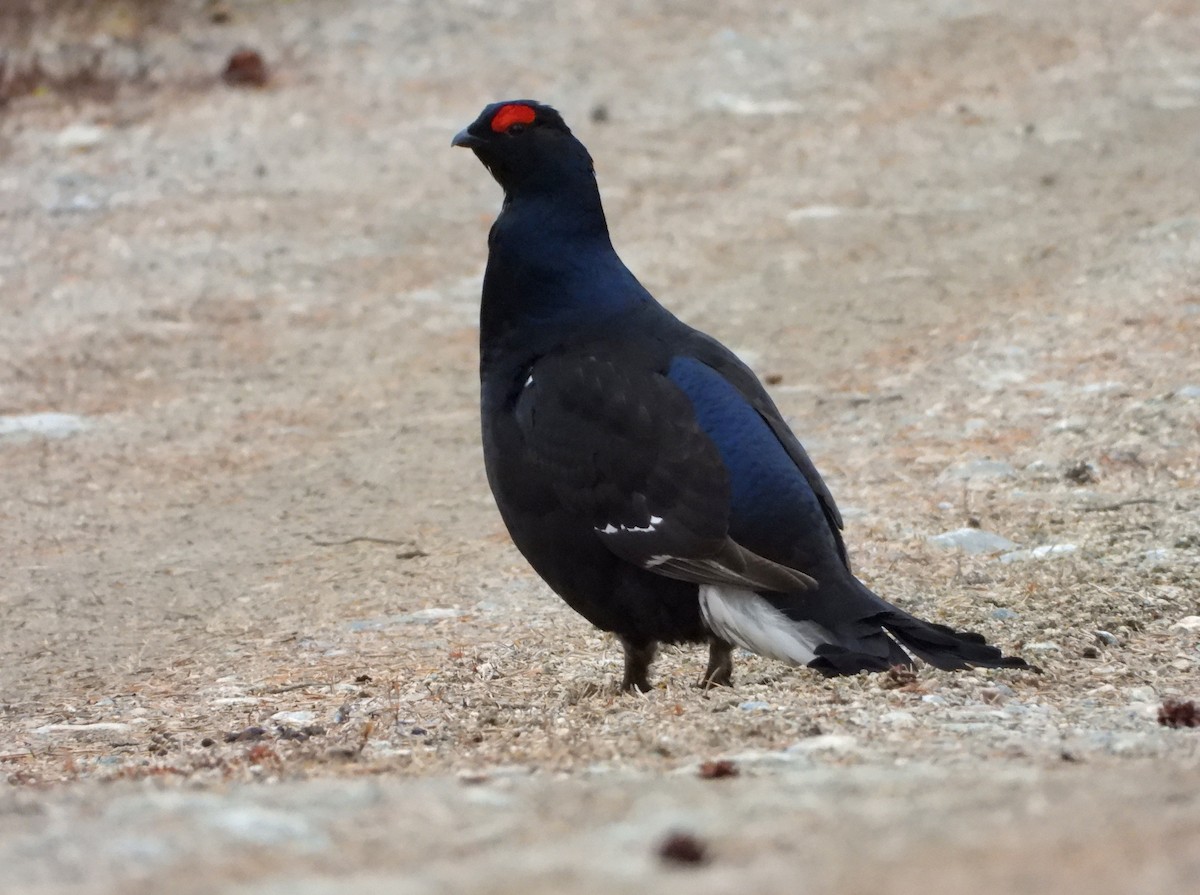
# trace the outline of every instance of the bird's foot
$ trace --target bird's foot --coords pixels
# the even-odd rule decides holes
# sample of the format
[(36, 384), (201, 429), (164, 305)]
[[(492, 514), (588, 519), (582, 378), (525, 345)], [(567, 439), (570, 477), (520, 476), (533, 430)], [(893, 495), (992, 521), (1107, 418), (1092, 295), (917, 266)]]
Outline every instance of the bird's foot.
[(710, 642), (710, 648), (708, 665), (705, 672), (698, 685), (702, 690), (708, 690), (715, 686), (732, 687), (732, 645), (722, 639), (714, 637)]

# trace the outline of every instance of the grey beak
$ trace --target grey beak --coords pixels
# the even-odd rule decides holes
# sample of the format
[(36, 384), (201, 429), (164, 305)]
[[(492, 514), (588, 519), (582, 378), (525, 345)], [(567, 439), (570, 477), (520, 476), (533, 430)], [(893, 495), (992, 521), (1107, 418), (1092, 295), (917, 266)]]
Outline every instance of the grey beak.
[(451, 144), (452, 147), (461, 147), (473, 149), (483, 145), (484, 141), (480, 138), (469, 133), (468, 129), (464, 128), (453, 137)]

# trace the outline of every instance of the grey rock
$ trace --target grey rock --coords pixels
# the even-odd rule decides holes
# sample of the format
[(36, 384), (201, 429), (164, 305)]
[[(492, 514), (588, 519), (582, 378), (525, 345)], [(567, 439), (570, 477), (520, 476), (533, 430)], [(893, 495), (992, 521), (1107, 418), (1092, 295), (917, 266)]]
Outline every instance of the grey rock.
[(253, 804), (215, 805), (215, 809), (201, 817), (203, 823), (234, 841), (260, 846), (288, 845), (313, 850), (322, 849), (328, 845), (327, 837), (300, 814)]
[(397, 626), (413, 624), (430, 624), (446, 619), (460, 617), (467, 613), (463, 610), (454, 608), (432, 607), (408, 613), (378, 618), (353, 621), (348, 624), (348, 628), (355, 632), (375, 630), (383, 630)]
[(801, 740), (786, 748), (786, 752), (793, 754), (806, 754), (819, 752), (848, 753), (858, 751), (859, 745), (855, 737), (841, 734), (822, 734)]
[(1053, 433), (1061, 433), (1065, 432), (1078, 433), (1083, 433), (1089, 430), (1090, 420), (1084, 417), (1071, 417), (1057, 421), (1049, 427), (1049, 431)]
[(1143, 561), (1150, 563), (1163, 563), (1170, 562), (1174, 557), (1174, 551), (1170, 548), (1154, 548), (1145, 551), (1140, 554)]
[(992, 610), (991, 615), (992, 618), (1000, 620), (1010, 620), (1018, 618), (1019, 614), (1013, 610), (1003, 607)]
[(1128, 688), (1125, 692), (1131, 703), (1155, 703), (1158, 699), (1158, 695), (1152, 687), (1146, 686)]
[(1017, 547), (1015, 543), (999, 535), (979, 529), (967, 527), (929, 537), (927, 541), (932, 545), (943, 549), (956, 549), (972, 555), (999, 553)]

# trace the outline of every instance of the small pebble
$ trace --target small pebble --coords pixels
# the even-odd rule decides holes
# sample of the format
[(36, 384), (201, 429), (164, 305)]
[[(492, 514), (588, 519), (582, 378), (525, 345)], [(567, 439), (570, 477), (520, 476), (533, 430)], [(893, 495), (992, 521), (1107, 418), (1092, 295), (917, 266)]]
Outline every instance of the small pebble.
[(747, 701), (739, 704), (738, 708), (743, 711), (761, 711), (768, 710), (772, 707), (769, 703), (761, 701)]
[(1024, 649), (1032, 652), (1057, 652), (1061, 651), (1061, 647), (1056, 643), (1047, 641), (1045, 642), (1039, 642), (1029, 643), (1025, 645)]
[(78, 123), (67, 126), (55, 136), (55, 144), (58, 148), (70, 151), (86, 151), (96, 147), (105, 139), (107, 132), (104, 128), (84, 123)]

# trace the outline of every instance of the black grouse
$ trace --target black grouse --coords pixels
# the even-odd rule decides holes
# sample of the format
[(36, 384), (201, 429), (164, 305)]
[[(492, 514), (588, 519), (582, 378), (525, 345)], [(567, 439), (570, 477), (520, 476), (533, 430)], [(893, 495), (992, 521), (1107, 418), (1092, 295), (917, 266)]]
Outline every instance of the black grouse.
[(833, 676), (911, 665), (910, 653), (941, 669), (1030, 666), (986, 643), (983, 636), (920, 620), (879, 598), (853, 576), (849, 567), (839, 511), (820, 475), (753, 372), (721, 343), (681, 322), (654, 299), (619, 259), (611, 243), (591, 158), (555, 110), (536, 101), (520, 100), (490, 104), (451, 144), (471, 149), (504, 189), (503, 207), (489, 234), (481, 313), (482, 435), (487, 476), (501, 514), (516, 546), (550, 587), (593, 625), (618, 635), (625, 652), (623, 689), (649, 690), (648, 672), (658, 643), (708, 642), (711, 648), (703, 685), (730, 685), (732, 645)]

